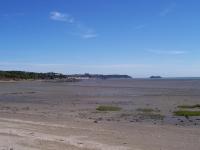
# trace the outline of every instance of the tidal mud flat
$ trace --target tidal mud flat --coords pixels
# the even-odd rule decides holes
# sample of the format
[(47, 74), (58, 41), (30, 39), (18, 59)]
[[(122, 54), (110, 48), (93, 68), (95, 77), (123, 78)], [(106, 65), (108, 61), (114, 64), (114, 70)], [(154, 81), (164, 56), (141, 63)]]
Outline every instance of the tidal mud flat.
[(200, 80), (176, 80), (150, 79), (152, 80), (142, 79), (124, 80), (86, 80), (79, 82), (22, 81), (12, 82), (0, 82), (0, 150), (24, 150), (41, 150), (61, 150), (65, 149), (74, 150), (165, 150), (189, 150), (187, 149), (199, 150), (200, 144), (200, 116), (178, 115), (174, 112), (181, 111), (193, 111), (197, 112), (200, 111), (198, 105), (200, 102)]

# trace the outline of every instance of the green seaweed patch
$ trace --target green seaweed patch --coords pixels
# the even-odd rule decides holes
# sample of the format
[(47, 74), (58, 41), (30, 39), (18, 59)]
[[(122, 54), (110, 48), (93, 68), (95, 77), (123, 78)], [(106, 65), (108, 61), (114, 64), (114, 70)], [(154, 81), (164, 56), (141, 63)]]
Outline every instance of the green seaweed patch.
[(174, 111), (174, 115), (179, 116), (183, 116), (187, 117), (194, 116), (200, 116), (200, 111), (196, 111), (184, 110), (177, 110), (179, 111)]
[(98, 106), (96, 109), (96, 110), (101, 111), (119, 111), (123, 108), (115, 106), (108, 106), (102, 105), (104, 106)]
[(189, 109), (199, 108), (200, 110), (200, 104), (195, 104), (197, 105), (182, 105), (178, 106), (178, 108)]

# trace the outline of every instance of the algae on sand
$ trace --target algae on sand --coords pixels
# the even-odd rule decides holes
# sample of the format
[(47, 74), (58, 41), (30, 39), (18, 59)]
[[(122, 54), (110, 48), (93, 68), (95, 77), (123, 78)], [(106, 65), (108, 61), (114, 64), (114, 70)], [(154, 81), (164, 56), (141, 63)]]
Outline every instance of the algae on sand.
[(96, 110), (101, 111), (120, 111), (122, 108), (115, 106), (109, 106), (101, 105), (103, 106), (98, 106), (96, 109)]

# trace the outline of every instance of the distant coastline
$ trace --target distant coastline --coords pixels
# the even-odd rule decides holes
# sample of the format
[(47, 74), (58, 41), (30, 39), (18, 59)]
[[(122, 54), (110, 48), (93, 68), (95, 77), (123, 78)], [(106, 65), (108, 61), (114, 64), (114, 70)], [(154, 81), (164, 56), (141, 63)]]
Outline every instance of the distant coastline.
[(159, 76), (150, 76), (151, 79), (161, 79), (163, 77)]
[(160, 80), (200, 80), (200, 77), (163, 77), (159, 76), (141, 77), (143, 78), (138, 77), (134, 77), (134, 78), (128, 75), (118, 74), (112, 74), (108, 75), (100, 74), (92, 74), (88, 73), (82, 74), (64, 74), (51, 72), (43, 73), (34, 72), (18, 71), (0, 71), (0, 80), (8, 82), (8, 81), (12, 82), (20, 80), (51, 80), (60, 79), (68, 81), (74, 81), (92, 79), (100, 79), (104, 80), (109, 79), (123, 79), (142, 80), (155, 80), (153, 79)]
[(65, 79), (74, 81), (75, 80), (92, 79), (132, 79), (132, 77), (127, 75), (123, 75), (113, 74), (109, 75), (97, 74), (91, 74), (87, 73), (83, 74), (75, 74), (67, 75), (59, 73), (50, 72), (46, 73), (29, 72), (23, 71), (0, 71), (0, 80), (23, 80), (34, 79), (32, 80), (43, 79), (49, 80), (58, 79)]

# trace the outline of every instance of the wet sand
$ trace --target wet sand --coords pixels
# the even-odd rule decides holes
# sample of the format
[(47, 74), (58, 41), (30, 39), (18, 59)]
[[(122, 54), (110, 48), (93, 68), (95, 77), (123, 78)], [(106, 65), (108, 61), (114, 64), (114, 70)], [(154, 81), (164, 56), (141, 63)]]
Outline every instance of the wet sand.
[[(200, 103), (200, 80), (158, 80), (154, 79), (150, 80), (134, 79), (136, 80), (88, 80), (74, 83), (64, 82), (25, 81), (11, 82), (0, 82), (0, 150), (28, 150), (86, 150), (186, 150), (190, 149), (195, 150), (199, 150), (200, 144), (200, 117), (191, 117), (187, 118), (174, 116), (173, 111), (177, 110), (179, 105), (191, 105)], [(115, 112), (100, 112), (95, 109), (102, 105), (117, 106), (123, 109)], [(150, 112), (144, 112), (140, 110), (153, 110)]]

